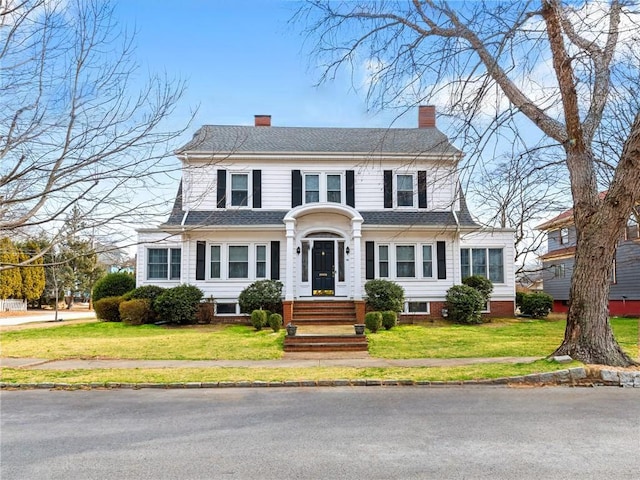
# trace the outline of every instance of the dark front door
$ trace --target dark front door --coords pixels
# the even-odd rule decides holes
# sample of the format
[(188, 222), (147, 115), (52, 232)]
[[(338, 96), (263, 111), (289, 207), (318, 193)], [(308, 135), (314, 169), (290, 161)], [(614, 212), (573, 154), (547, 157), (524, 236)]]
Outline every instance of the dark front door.
[(334, 260), (334, 241), (314, 241), (312, 252), (312, 285), (313, 295), (335, 295)]

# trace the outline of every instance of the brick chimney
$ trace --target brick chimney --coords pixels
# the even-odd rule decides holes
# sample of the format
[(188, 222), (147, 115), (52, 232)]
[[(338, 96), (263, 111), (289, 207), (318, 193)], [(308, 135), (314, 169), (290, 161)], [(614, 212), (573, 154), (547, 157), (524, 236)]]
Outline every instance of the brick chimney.
[(435, 106), (431, 105), (420, 105), (419, 109), (418, 128), (435, 128), (436, 124), (436, 111)]
[(259, 127), (270, 127), (271, 125), (271, 115), (256, 115), (254, 116), (255, 122), (254, 126)]

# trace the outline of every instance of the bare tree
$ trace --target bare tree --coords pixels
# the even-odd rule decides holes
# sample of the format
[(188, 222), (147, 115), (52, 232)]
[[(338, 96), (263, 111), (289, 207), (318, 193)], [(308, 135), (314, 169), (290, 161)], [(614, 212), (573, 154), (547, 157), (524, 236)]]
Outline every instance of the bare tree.
[[(582, 362), (624, 366), (634, 363), (615, 342), (608, 318), (608, 295), (615, 249), (633, 206), (640, 200), (640, 117), (637, 92), (640, 64), (632, 53), (640, 35), (637, 4), (615, 0), (609, 3), (565, 3), (560, 0), (472, 2), (454, 4), (433, 0), (354, 2), (311, 0), (298, 13), (294, 20), (304, 22), (323, 71), (322, 80), (330, 79), (344, 65), (354, 67), (356, 83), (363, 66), (367, 66), (366, 84), (370, 103), (378, 108), (413, 105), (426, 99), (445, 103), (451, 116), (461, 120), (462, 139), (475, 142), (472, 155), (482, 161), (507, 129), (518, 134), (505, 140), (555, 151), (557, 163), (568, 172), (578, 238), (565, 337), (556, 354), (568, 354)], [(600, 199), (597, 192), (604, 186), (609, 194)]]
[[(170, 130), (166, 124), (183, 92), (184, 86), (181, 81), (156, 76), (146, 79), (139, 72), (133, 56), (133, 36), (115, 24), (112, 4), (101, 0), (5, 0), (0, 2), (0, 232), (16, 237), (38, 235), (39, 231), (63, 231), (62, 225), (70, 212), (78, 208), (84, 213), (83, 224), (90, 234), (105, 236), (113, 240), (132, 224), (143, 221), (145, 215), (157, 214), (167, 203), (156, 194), (161, 176), (179, 168), (168, 156), (174, 139), (184, 130)], [(0, 264), (0, 270), (14, 267)], [(56, 245), (55, 235), (49, 249)]]

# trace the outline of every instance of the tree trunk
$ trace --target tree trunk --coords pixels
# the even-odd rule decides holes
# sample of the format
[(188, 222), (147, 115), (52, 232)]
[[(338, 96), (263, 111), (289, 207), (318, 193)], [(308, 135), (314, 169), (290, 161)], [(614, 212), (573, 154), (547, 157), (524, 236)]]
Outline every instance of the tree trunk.
[(580, 186), (574, 183), (574, 220), (577, 236), (576, 252), (569, 299), (569, 306), (564, 341), (553, 355), (568, 355), (575, 359), (588, 364), (600, 364), (614, 366), (628, 366), (636, 364), (621, 348), (615, 339), (609, 321), (609, 296), (613, 265), (617, 244), (622, 234), (628, 215), (624, 208), (618, 208), (621, 202), (626, 203), (627, 199), (622, 200), (617, 193), (610, 191), (605, 199), (599, 199), (597, 194), (588, 192), (588, 187), (584, 185), (585, 190), (580, 191)]

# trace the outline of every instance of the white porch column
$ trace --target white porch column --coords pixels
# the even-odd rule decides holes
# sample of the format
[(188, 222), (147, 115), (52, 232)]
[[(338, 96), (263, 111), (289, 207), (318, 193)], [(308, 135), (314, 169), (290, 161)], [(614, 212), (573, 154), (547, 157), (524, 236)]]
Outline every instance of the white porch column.
[(284, 222), (286, 227), (286, 236), (285, 265), (286, 269), (285, 280), (285, 301), (293, 301), (296, 291), (294, 287), (294, 268), (296, 259), (294, 253), (295, 228), (296, 220), (292, 218), (285, 218)]
[(182, 251), (181, 256), (181, 261), (180, 284), (187, 284), (192, 283), (188, 277), (189, 267), (191, 259), (190, 238), (189, 234), (183, 232), (181, 236), (181, 247)]
[(355, 300), (362, 300), (362, 271), (361, 266), (362, 262), (361, 231), (361, 226), (363, 222), (362, 218), (353, 218), (352, 223), (353, 253), (351, 257), (353, 260), (352, 264), (353, 268), (352, 276), (353, 280), (352, 285), (352, 298)]

